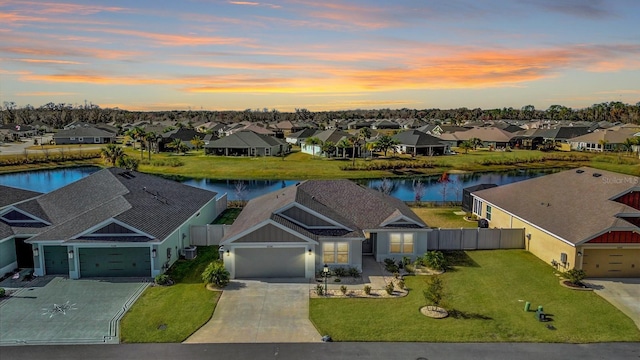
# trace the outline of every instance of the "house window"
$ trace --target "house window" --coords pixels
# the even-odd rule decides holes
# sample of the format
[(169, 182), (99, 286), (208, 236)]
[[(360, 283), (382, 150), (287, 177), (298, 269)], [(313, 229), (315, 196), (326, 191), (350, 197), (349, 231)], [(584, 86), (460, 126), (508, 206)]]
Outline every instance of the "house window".
[(100, 142), (100, 137), (94, 137), (94, 143), (100, 143), (101, 141)]
[(265, 148), (265, 155), (269, 156), (270, 154), (270, 148)]
[(486, 219), (490, 221), (491, 219), (491, 215), (492, 207), (489, 205), (487, 205), (486, 208)]
[(70, 137), (69, 139), (73, 141), (77, 140), (76, 139), (75, 137)]
[(474, 200), (473, 213), (474, 213), (480, 216), (482, 215), (482, 210), (483, 202), (479, 200), (474, 198)]
[(391, 233), (389, 243), (389, 253), (414, 253), (414, 238), (413, 233)]
[(322, 247), (323, 251), (323, 262), (327, 264), (349, 264), (349, 246), (348, 242), (324, 242)]

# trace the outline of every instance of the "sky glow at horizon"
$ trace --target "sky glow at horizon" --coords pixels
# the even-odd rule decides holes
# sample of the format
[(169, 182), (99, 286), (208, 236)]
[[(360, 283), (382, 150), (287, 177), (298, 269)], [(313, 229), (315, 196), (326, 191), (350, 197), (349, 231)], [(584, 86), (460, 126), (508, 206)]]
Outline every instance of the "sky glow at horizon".
[(634, 104), (640, 101), (640, 0), (475, 0), (327, 1), (290, 0), (265, 2), (200, 0), (176, 1), (67, 1), (63, 2), (0, 0), (0, 102), (13, 101), (19, 106), (39, 106), (49, 102), (82, 104), (87, 100), (98, 105), (133, 110), (215, 110), (274, 109), (289, 111), (303, 107), (313, 111), (381, 108), (520, 108), (529, 103), (542, 110), (555, 103), (578, 109), (609, 100)]

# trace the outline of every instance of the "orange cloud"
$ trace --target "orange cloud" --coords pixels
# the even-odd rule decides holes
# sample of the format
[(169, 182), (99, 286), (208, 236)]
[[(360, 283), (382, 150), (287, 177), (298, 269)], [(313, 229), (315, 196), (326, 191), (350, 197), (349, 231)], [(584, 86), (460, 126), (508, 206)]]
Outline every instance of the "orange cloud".
[(168, 34), (121, 29), (109, 28), (94, 28), (92, 29), (84, 29), (84, 31), (100, 32), (105, 33), (137, 37), (151, 40), (158, 44), (165, 46), (190, 46), (213, 45), (227, 45), (232, 44), (245, 43), (250, 40), (245, 38), (223, 37), (216, 37), (192, 35), (184, 35)]
[(12, 59), (10, 60), (31, 63), (38, 63), (57, 64), (70, 65), (74, 65), (85, 64), (80, 62), (74, 61), (63, 60), (41, 59), (28, 59), (22, 58), (24, 59)]
[(23, 97), (28, 96), (60, 96), (77, 95), (77, 93), (71, 92), (57, 92), (41, 91), (38, 91), (34, 92), (25, 92), (15, 93), (15, 96)]
[(275, 9), (281, 8), (281, 6), (268, 3), (264, 3), (245, 1), (229, 1), (230, 4), (239, 5), (258, 6), (262, 6), (269, 7)]

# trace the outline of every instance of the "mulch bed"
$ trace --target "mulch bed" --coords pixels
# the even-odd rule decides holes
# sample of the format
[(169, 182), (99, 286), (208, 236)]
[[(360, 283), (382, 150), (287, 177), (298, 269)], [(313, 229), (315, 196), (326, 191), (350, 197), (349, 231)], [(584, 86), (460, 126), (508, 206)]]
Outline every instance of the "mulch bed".
[(443, 308), (434, 306), (425, 306), (421, 308), (420, 307), (420, 312), (424, 315), (428, 317), (436, 319), (440, 319), (445, 318), (449, 316), (448, 312)]
[(563, 287), (575, 290), (587, 291), (591, 291), (594, 290), (581, 283), (577, 284), (572, 283), (569, 280), (563, 279), (561, 280), (560, 281), (560, 285), (564, 286)]

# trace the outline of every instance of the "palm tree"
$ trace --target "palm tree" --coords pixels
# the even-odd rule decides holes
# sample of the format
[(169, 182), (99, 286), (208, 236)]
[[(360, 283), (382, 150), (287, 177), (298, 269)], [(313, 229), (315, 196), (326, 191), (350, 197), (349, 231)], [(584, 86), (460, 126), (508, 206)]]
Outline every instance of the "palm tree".
[(375, 143), (375, 147), (380, 150), (384, 151), (384, 155), (386, 158), (388, 150), (398, 144), (398, 141), (391, 136), (389, 135), (384, 135), (380, 137), (379, 137), (377, 141)]
[(204, 142), (200, 137), (196, 135), (190, 141), (191, 144), (195, 147), (196, 151), (203, 147), (204, 146)]
[(157, 138), (155, 133), (153, 132), (149, 132), (145, 133), (145, 139), (147, 143), (148, 156), (149, 162), (151, 159), (152, 143), (156, 141)]
[(346, 158), (346, 148), (350, 147), (351, 145), (351, 144), (348, 139), (344, 138), (337, 143), (336, 147), (342, 149), (342, 157), (345, 158)]
[(305, 140), (305, 144), (309, 146), (312, 146), (313, 150), (313, 152), (312, 156), (315, 156), (315, 146), (318, 145), (322, 144), (322, 142), (319, 138), (315, 137), (310, 137)]
[(603, 153), (605, 150), (606, 145), (610, 142), (609, 141), (605, 139), (602, 139), (597, 142), (600, 144), (601, 150)]
[(362, 128), (361, 128), (359, 132), (359, 138), (363, 140), (363, 144), (366, 151), (367, 145), (367, 139), (369, 139), (371, 137), (372, 133), (370, 128), (366, 127)]
[(347, 139), (350, 144), (351, 144), (352, 148), (352, 165), (355, 166), (356, 148), (359, 142), (359, 140), (358, 136), (352, 136)]
[(126, 155), (121, 147), (114, 144), (108, 144), (107, 146), (101, 149), (101, 157), (112, 165), (112, 166), (116, 166), (122, 158), (126, 157)]
[(185, 147), (185, 145), (181, 139), (177, 138), (167, 145), (170, 149), (171, 148), (175, 149), (177, 154), (179, 154)]
[(126, 135), (130, 137), (134, 140), (134, 144), (133, 147), (135, 150), (135, 142), (139, 140), (140, 140), (141, 136), (144, 132), (140, 127), (136, 127), (131, 129), (126, 132)]
[(632, 153), (634, 144), (635, 145), (637, 145), (637, 140), (634, 138), (626, 138), (622, 144), (623, 146), (627, 151), (629, 155)]
[(330, 158), (333, 153), (335, 153), (336, 149), (336, 148), (335, 144), (331, 141), (325, 141), (327, 142), (323, 142), (321, 147), (322, 151), (322, 152), (326, 154), (327, 158)]

